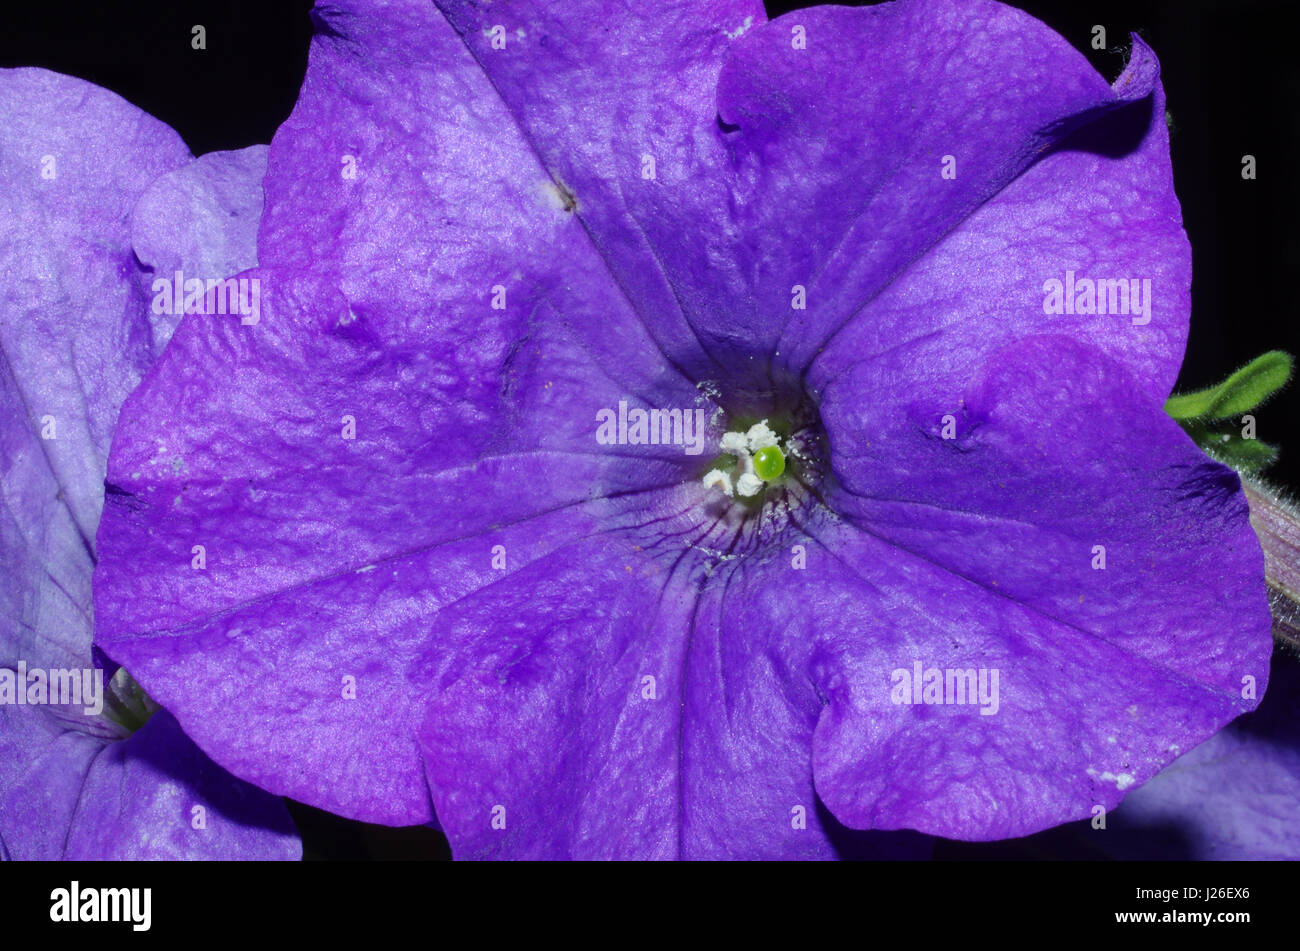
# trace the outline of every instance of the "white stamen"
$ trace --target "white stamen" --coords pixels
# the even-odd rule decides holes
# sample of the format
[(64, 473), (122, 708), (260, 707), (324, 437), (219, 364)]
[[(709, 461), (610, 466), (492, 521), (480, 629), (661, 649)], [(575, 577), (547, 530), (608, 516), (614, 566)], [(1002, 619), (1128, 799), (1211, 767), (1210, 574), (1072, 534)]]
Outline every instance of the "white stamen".
[(751, 472), (744, 472), (738, 478), (736, 484), (736, 490), (739, 495), (743, 497), (750, 497), (756, 494), (763, 486), (763, 480)]
[[(752, 453), (769, 446), (780, 447), (779, 439), (764, 419), (750, 427), (747, 432), (725, 432), (720, 439), (720, 451), (736, 456), (734, 483), (734, 493), (742, 497), (752, 497), (764, 488), (765, 482), (755, 473)], [(702, 478), (706, 488), (719, 487), (730, 498), (733, 494), (733, 476), (719, 469), (713, 469)]]
[(703, 484), (706, 489), (718, 487), (730, 498), (733, 494), (733, 490), (730, 476), (726, 473), (719, 469), (712, 469), (703, 478)]
[(738, 432), (725, 432), (721, 438), (720, 444), (720, 448), (723, 452), (727, 452), (735, 454), (740, 454), (748, 452), (748, 442), (746, 434)]
[(752, 453), (769, 446), (778, 446), (779, 442), (778, 437), (767, 425), (767, 419), (761, 421), (751, 426), (746, 435), (748, 450)]

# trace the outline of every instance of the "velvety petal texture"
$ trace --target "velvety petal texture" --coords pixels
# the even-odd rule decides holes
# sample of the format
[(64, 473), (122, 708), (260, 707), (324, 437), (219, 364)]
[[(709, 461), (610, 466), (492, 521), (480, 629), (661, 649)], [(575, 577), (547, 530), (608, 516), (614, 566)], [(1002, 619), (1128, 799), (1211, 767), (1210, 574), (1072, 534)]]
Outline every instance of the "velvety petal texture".
[(1292, 656), (1278, 654), (1268, 692), (1257, 710), (1240, 718), (1174, 762), (1126, 800), (1108, 820), (1107, 830), (1089, 836), (1091, 844), (1104, 836), (1103, 849), (1119, 858), (1175, 857), (1203, 860), (1300, 860), (1300, 832), (1295, 821), (1295, 804), (1300, 794), (1300, 721), (1295, 714), (1300, 700), (1300, 667)]
[[(1162, 91), (1153, 52), (1135, 35), (1130, 60), (1104, 107), (1105, 115), (1043, 145), (1034, 164), (967, 215), (960, 216), (925, 254), (907, 263), (869, 298), (870, 319), (851, 321), (835, 333), (809, 372), (810, 385), (830, 399), (829, 388), (838, 383), (870, 412), (886, 415), (896, 410), (898, 397), (940, 389), (948, 381), (969, 375), (982, 355), (1032, 333), (1062, 333), (1095, 345), (1133, 368), (1139, 381), (1160, 401), (1170, 393), (1181, 363), (1190, 311), (1191, 255), (1173, 185)], [(1071, 306), (1054, 307), (1047, 289), (1052, 280), (1071, 290)], [(964, 174), (956, 163), (956, 180), (941, 183), (955, 186)]]
[[(857, 438), (858, 453), (837, 456), (842, 477), (827, 501), (850, 523), (823, 542), (828, 555), (845, 561), (876, 594), (860, 596), (872, 613), (851, 625), (829, 621), (848, 605), (841, 604), (826, 617), (828, 657), (818, 679), (829, 699), (813, 748), (818, 789), (833, 811), (851, 825), (922, 828), (955, 838), (1010, 838), (1114, 803), (1173, 758), (1254, 705), (1268, 675), (1271, 641), (1261, 635), (1237, 644), (1222, 635), (1241, 625), (1258, 634), (1271, 623), (1258, 587), (1263, 562), (1236, 474), (1207, 458), (1122, 367), (1069, 338), (1037, 336), (992, 356), (958, 401), (957, 438), (943, 439), (939, 414), (916, 409), (890, 438)], [(919, 662), (924, 670), (997, 671), (999, 701), (971, 706), (898, 704), (893, 675)], [(841, 420), (830, 415), (829, 434), (836, 443)]]
[(139, 730), (124, 738), (98, 736), (36, 708), (0, 706), (0, 792), (0, 830), (9, 858), (17, 860), (175, 860), (179, 859), (262, 860), (298, 860), (302, 846), (281, 800), (234, 778), (210, 760), (163, 710), (155, 714)]
[[(1261, 556), (1235, 475), (1205, 458), (1161, 411), (1185, 343), (1191, 258), (1172, 185), (1157, 60), (1140, 40), (1114, 85), (1043, 24), (999, 3), (908, 0), (863, 9), (813, 8), (767, 23), (756, 4), (683, 1), (644, 11), (605, 4), (356, 2), (321, 4), (302, 98), (270, 147), (258, 247), (261, 318), (188, 319), (124, 410), (110, 462), (95, 595), (100, 639), (218, 763), (265, 788), (359, 819), (401, 824), (440, 819), (457, 857), (821, 857), (925, 853), (924, 832), (978, 840), (1023, 834), (1109, 807), (1254, 703), (1268, 682), (1269, 624)], [(767, 418), (788, 456), (788, 473), (745, 499), (704, 485), (710, 469), (738, 463), (719, 442)], [(926, 701), (926, 670), (971, 672), (970, 697)], [(919, 664), (914, 704), (895, 691)]]
[(0, 147), (0, 222), (4, 228), (0, 256), (7, 279), (0, 293), (0, 380), (7, 408), (3, 421), (3, 555), (6, 584), (0, 594), (8, 634), (0, 662), (11, 667), (20, 654), (35, 661), (77, 650), (77, 639), (88, 630), (89, 583), (102, 498), (104, 469), (117, 410), (155, 355), (140, 281), (132, 261), (128, 219), (135, 201), (154, 178), (189, 162), (189, 152), (176, 134), (111, 93), (87, 83), (37, 69), (15, 69), (0, 73), (0, 112), (7, 126)]
[(1300, 792), (1300, 730), (1295, 713), (1300, 696), (1300, 667), (1291, 653), (1279, 650), (1274, 656), (1269, 688), (1260, 705), (1176, 760), (1104, 816), (1104, 826), (1097, 815), (1022, 839), (960, 847), (980, 857), (1047, 857), (1073, 859), (1163, 860), (1294, 860), (1300, 857), (1300, 845), (1294, 820), (1294, 805)]
[(264, 201), (261, 184), (266, 168), (268, 146), (256, 145), (240, 150), (207, 153), (179, 169), (157, 178), (137, 202), (131, 217), (131, 240), (137, 260), (152, 272), (150, 314), (157, 349), (160, 353), (183, 315), (184, 307), (175, 308), (177, 274), (182, 280), (220, 280), (257, 265), (256, 238)]
[[(433, 817), (415, 737), (423, 713), (407, 669), (426, 639), (436, 607), (490, 583), (566, 538), (581, 538), (600, 525), (590, 509), (618, 515), (657, 487), (681, 483), (685, 457), (680, 447), (653, 447), (644, 455), (604, 451), (593, 438), (596, 410), (630, 400), (649, 406), (703, 407), (698, 389), (664, 360), (529, 148), (506, 134), (512, 120), (454, 31), (430, 7), (402, 2), (355, 17), (317, 11), (346, 36), (327, 29), (317, 39), (299, 107), (273, 142), (260, 246), (262, 315), (256, 327), (235, 319), (187, 322), (123, 420), (108, 480), (118, 489), (105, 567), (102, 636), (221, 763), (271, 789), (366, 820), (408, 824)], [(232, 718), (224, 700), (232, 668), (264, 683)], [(534, 518), (526, 548), (509, 547), (495, 569), (497, 533)], [(286, 686), (302, 718), (285, 720)], [(213, 374), (219, 363), (240, 368), (233, 381)], [(193, 546), (204, 546), (206, 567), (193, 569)], [(163, 418), (170, 435), (159, 444), (156, 427)]]
[[(202, 177), (179, 136), (123, 100), (84, 81), (33, 69), (0, 71), (0, 112), (7, 130), (1, 143), (0, 252), (9, 278), (0, 297), (0, 568), (0, 666), (10, 678), (34, 668), (113, 674), (93, 668), (91, 585), (110, 437), (122, 402), (165, 343), (170, 328), (150, 326), (150, 278), (132, 241), (132, 220), (154, 234), (173, 207), (168, 201), (141, 212), (136, 203), (156, 184)], [(301, 850), (283, 802), (228, 775), (188, 740), (169, 714), (158, 713), (133, 734), (86, 705), (17, 705), (11, 695), (0, 708), (0, 847), (9, 859), (297, 858)], [(180, 241), (200, 216), (235, 265), (253, 254), (250, 228), (241, 241), (227, 222), (241, 210), (257, 218), (260, 172), (241, 158), (244, 174), (228, 181), (237, 203), (221, 199), (153, 246), (189, 267), (198, 247)]]

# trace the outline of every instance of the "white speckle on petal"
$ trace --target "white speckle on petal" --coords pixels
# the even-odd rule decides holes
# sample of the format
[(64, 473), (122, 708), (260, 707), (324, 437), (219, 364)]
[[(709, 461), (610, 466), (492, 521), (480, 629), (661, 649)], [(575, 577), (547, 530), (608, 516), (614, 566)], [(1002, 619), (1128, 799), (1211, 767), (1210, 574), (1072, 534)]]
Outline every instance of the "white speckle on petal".
[(753, 24), (753, 16), (747, 16), (741, 25), (734, 31), (729, 31), (724, 28), (723, 32), (726, 37), (731, 40), (737, 39), (750, 29)]
[(1098, 773), (1095, 769), (1088, 768), (1087, 773), (1102, 782), (1111, 782), (1116, 784), (1118, 790), (1122, 791), (1133, 785), (1136, 781), (1135, 777), (1129, 773), (1114, 774), (1108, 771)]

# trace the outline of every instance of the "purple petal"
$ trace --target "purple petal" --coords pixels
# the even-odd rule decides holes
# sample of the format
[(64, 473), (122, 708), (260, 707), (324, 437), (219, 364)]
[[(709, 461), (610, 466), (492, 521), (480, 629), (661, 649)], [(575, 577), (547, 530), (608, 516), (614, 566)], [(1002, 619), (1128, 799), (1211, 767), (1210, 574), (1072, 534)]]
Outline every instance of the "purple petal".
[(1119, 810), (1109, 817), (1107, 831), (1084, 831), (1091, 841), (1104, 836), (1104, 847), (1119, 857), (1150, 858), (1152, 836), (1176, 834), (1188, 858), (1219, 860), (1294, 860), (1300, 857), (1300, 834), (1295, 821), (1295, 804), (1300, 798), (1300, 720), (1295, 716), (1300, 695), (1300, 668), (1290, 656), (1278, 654), (1268, 691), (1257, 710), (1242, 717), (1174, 762), (1151, 781), (1125, 799)]
[(120, 404), (154, 356), (129, 243), (129, 217), (135, 201), (154, 178), (189, 161), (189, 152), (176, 134), (113, 94), (85, 82), (37, 69), (0, 70), (0, 108), (7, 130), (0, 148), (0, 174), (5, 182), (0, 250), (7, 278), (0, 293), (0, 390), (5, 406), (0, 429), (4, 466), (4, 504), (0, 517), (0, 565), (8, 582), (0, 598), (5, 637), (0, 662), (10, 666), (21, 656), (33, 663), (65, 663), (84, 649), (77, 638), (88, 632), (89, 583), (110, 435)]
[(737, 323), (730, 315), (748, 305), (751, 288), (734, 263), (751, 235), (739, 235), (729, 226), (733, 201), (727, 145), (718, 127), (716, 80), (728, 53), (766, 20), (762, 4), (751, 0), (687, 0), (650, 6), (625, 5), (615, 11), (602, 2), (573, 2), (559, 6), (528, 0), (480, 5), (460, 0), (443, 0), (437, 4), (458, 31), (506, 109), (504, 123), (519, 128), (547, 171), (574, 192), (577, 214), (590, 234), (603, 266), (611, 272), (671, 361), (698, 378), (719, 372), (719, 362), (700, 348), (725, 330), (734, 346)]
[[(944, 275), (948, 287), (982, 293), (989, 269), (964, 259), (956, 272), (948, 261), (936, 265), (934, 248), (960, 233), (966, 221), (1017, 188), (1016, 176), (1071, 131), (1149, 93), (1156, 73), (1148, 50), (1137, 42), (1131, 70), (1112, 91), (1079, 53), (1046, 26), (1011, 7), (994, 3), (906, 0), (859, 9), (819, 7), (792, 12), (739, 40), (719, 81), (718, 105), (735, 178), (737, 235), (732, 254), (746, 293), (730, 296), (750, 303), (746, 313), (718, 298), (713, 309), (732, 318), (709, 329), (712, 339), (738, 335), (757, 341), (778, 365), (800, 371), (846, 328), (859, 334), (842, 348), (855, 355), (877, 353), (949, 322), (950, 308), (897, 314), (878, 305), (919, 269)], [(1172, 204), (1171, 247), (1186, 254), (1168, 173), (1167, 153), (1144, 173), (1160, 189), (1161, 213)], [(1173, 330), (1175, 347), (1163, 345), (1151, 359), (1171, 383), (1181, 358), (1182, 335)], [(1011, 238), (1032, 259), (1043, 243), (1012, 232)], [(1100, 182), (1095, 204), (1123, 188), (1124, 182)], [(1185, 326), (1186, 302), (1170, 311), (1167, 324)], [(971, 320), (963, 331), (978, 340), (986, 322)], [(806, 309), (792, 308), (794, 287), (803, 287)], [(1036, 293), (1044, 280), (1035, 273), (1027, 292)], [(1153, 154), (1166, 144), (1155, 135)], [(1125, 209), (1136, 201), (1125, 193)]]
[[(122, 401), (157, 354), (150, 328), (147, 275), (138, 268), (131, 246), (132, 210), (153, 181), (190, 163), (188, 152), (175, 133), (112, 94), (77, 79), (26, 69), (0, 72), (0, 112), (9, 131), (0, 147), (0, 171), (6, 183), (0, 245), (10, 276), (0, 306), (0, 443), (3, 465), (0, 564), (6, 582), (0, 605), (0, 665), (67, 669), (93, 666), (90, 609), (95, 530), (100, 520), (108, 444)], [(161, 713), (123, 742), (108, 721), (58, 706), (0, 706), (0, 837), (7, 858), (291, 857), (299, 852), (283, 803), (222, 773)], [(182, 811), (197, 805), (208, 811), (202, 834)]]
[(301, 846), (282, 802), (231, 777), (208, 759), (182, 732), (167, 712), (159, 712), (126, 740), (114, 741), (64, 728), (39, 708), (0, 706), (0, 812), (5, 817), (0, 829), (10, 858), (21, 860), (133, 860), (222, 859), (295, 860), (301, 857)]
[(372, 336), (378, 345), (422, 351), (427, 405), (420, 420), (453, 464), (478, 458), (517, 425), (539, 435), (555, 417), (536, 419), (511, 399), (514, 368), (539, 356), (538, 337), (575, 336), (565, 350), (654, 406), (694, 386), (665, 362), (652, 336), (604, 264), (553, 175), (518, 131), (515, 121), (460, 38), (430, 4), (399, 1), (317, 11), (321, 21), (299, 103), (272, 143), (266, 182), (267, 203), (258, 244), (262, 266), (313, 270), (333, 282), (347, 299), (355, 334)]
[[(864, 304), (862, 314), (834, 336), (809, 373), (810, 385), (819, 392), (848, 375), (860, 403), (883, 418), (896, 410), (898, 394), (942, 390), (947, 383), (972, 373), (986, 354), (1023, 336), (1039, 333), (1066, 333), (1094, 344), (1130, 366), (1158, 400), (1169, 394), (1181, 363), (1190, 312), (1191, 254), (1173, 187), (1162, 91), (1154, 54), (1135, 35), (1129, 67), (1115, 83), (1115, 102), (1151, 93), (1124, 107), (1094, 118), (950, 229), (938, 244), (900, 270)], [(1072, 282), (1074, 274), (1081, 280), (1115, 282), (1100, 292), (1101, 313), (1093, 314), (1045, 314), (1047, 281)], [(1129, 303), (1129, 288), (1135, 281), (1145, 313)]]
[[(913, 828), (955, 838), (1007, 838), (1088, 814), (1094, 803), (1110, 807), (1176, 757), (1254, 705), (1267, 680), (1271, 641), (1261, 553), (1235, 473), (1207, 459), (1120, 366), (1065, 338), (1040, 336), (998, 353), (955, 403), (918, 400), (887, 434), (872, 432), (835, 458), (842, 485), (830, 503), (856, 526), (817, 536), (827, 550), (861, 576), (862, 605), (829, 635), (818, 683), (830, 700), (813, 744), (818, 791), (836, 816), (852, 827)], [(903, 706), (891, 703), (891, 674), (920, 660), (925, 668), (1000, 670), (1001, 700), (997, 715), (981, 716), (975, 706)], [(853, 427), (850, 406), (825, 406), (832, 444)], [(946, 405), (959, 410), (957, 439), (942, 439), (939, 418)]]
[(430, 644), (417, 679), (435, 684), (421, 736), (437, 812), (459, 858), (603, 859), (658, 858), (832, 858), (851, 844), (858, 854), (920, 857), (929, 845), (919, 838), (848, 837), (820, 807), (813, 789), (809, 748), (821, 705), (804, 672), (810, 644), (788, 644), (762, 627), (736, 630), (723, 601), (743, 603), (760, 577), (741, 571), (734, 589), (720, 585), (699, 598), (689, 572), (644, 570), (642, 548), (621, 535), (605, 535), (553, 551), (510, 576), (509, 582), (485, 588), (438, 612), (438, 642)]
[(94, 538), (109, 440), (117, 409), (154, 355), (134, 269), (129, 238), (130, 212), (139, 196), (154, 178), (189, 161), (188, 151), (175, 133), (113, 94), (85, 82), (36, 69), (7, 70), (0, 86), (0, 112), (6, 119), (3, 175), (15, 187), (6, 190), (6, 273), (0, 343), (34, 429), (46, 415), (54, 418), (57, 438), (42, 441), (67, 505), (88, 544)]
[[(300, 272), (250, 271), (264, 286), (260, 323), (248, 327), (237, 317), (188, 319), (125, 412), (115, 441), (97, 590), (98, 640), (225, 767), (274, 791), (367, 820), (409, 824), (432, 817), (413, 735), (422, 715), (406, 669), (428, 641), (435, 609), (501, 577), (492, 568), (494, 546), (506, 545), (512, 566), (599, 525), (598, 513), (618, 514), (631, 499), (681, 477), (684, 455), (676, 445), (629, 465), (626, 456), (594, 451), (594, 406), (616, 402), (624, 392), (599, 372), (556, 324), (540, 328), (509, 370), (512, 392), (499, 406), (505, 424), (521, 406), (530, 429), (500, 425), (496, 451), (460, 464), (461, 444), (439, 440), (437, 348), (449, 347), (433, 328), (401, 340), (351, 315), (348, 302), (319, 280)], [(213, 367), (229, 360), (237, 386)], [(344, 696), (345, 677), (355, 680), (357, 700)], [(357, 438), (345, 438), (346, 416), (355, 420)], [(203, 546), (203, 568), (195, 570), (195, 546)], [(160, 444), (158, 421), (173, 420)]]
[[(266, 169), (268, 146), (256, 145), (243, 150), (207, 153), (180, 169), (157, 178), (136, 204), (132, 218), (132, 242), (136, 258), (159, 279), (175, 282), (176, 271), (188, 278), (219, 280), (257, 266), (256, 239), (263, 206), (262, 180)], [(162, 306), (151, 307), (156, 347), (160, 353), (182, 316)], [(159, 301), (159, 294), (167, 295), (161, 290), (152, 292), (154, 301)]]

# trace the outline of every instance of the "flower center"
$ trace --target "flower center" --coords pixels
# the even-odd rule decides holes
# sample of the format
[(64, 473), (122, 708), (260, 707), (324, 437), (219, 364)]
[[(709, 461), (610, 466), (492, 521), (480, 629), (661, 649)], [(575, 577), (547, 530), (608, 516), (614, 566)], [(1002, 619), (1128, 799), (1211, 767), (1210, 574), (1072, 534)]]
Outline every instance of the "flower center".
[(618, 519), (636, 535), (636, 549), (674, 569), (685, 560), (711, 579), (724, 566), (755, 558), (775, 557), (806, 541), (808, 535), (837, 518), (826, 503), (831, 475), (829, 445), (822, 425), (817, 399), (796, 375), (768, 372), (754, 359), (720, 379), (698, 380), (699, 404), (705, 406), (709, 425), (699, 427), (701, 436), (692, 453), (659, 455), (682, 479), (669, 493), (650, 498), (640, 493), (617, 496)]
[(754, 496), (764, 488), (764, 484), (775, 482), (785, 471), (785, 455), (781, 447), (781, 438), (769, 427), (767, 418), (752, 425), (747, 431), (729, 431), (722, 436), (719, 448), (734, 458), (732, 467), (711, 469), (703, 478), (705, 487), (719, 490), (729, 497), (735, 494), (747, 499)]
[(742, 408), (729, 414), (729, 425), (717, 443), (718, 453), (701, 479), (705, 506), (700, 510), (702, 531), (693, 537), (691, 545), (715, 564), (784, 547), (815, 524), (833, 516), (823, 503), (823, 482), (828, 470), (825, 440), (815, 405), (808, 399), (789, 398), (759, 408), (763, 415)]
[(124, 737), (132, 734), (144, 726), (159, 708), (124, 668), (119, 668), (111, 680), (105, 692), (103, 718), (109, 721)]

